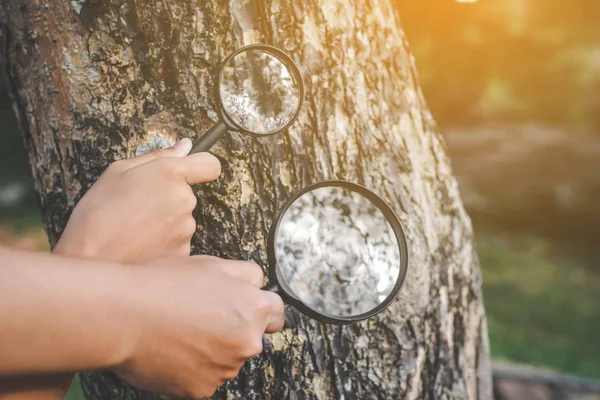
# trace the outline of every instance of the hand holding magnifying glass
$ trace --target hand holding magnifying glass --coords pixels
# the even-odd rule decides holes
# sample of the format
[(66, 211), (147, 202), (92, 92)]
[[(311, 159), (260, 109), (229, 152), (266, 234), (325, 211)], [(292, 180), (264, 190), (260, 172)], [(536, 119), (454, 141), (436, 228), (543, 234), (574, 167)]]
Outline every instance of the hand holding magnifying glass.
[(304, 97), (304, 85), (298, 68), (292, 59), (279, 49), (265, 45), (251, 45), (239, 49), (224, 60), (217, 78), (215, 92), (220, 121), (209, 130), (194, 145), (190, 153), (206, 152), (228, 131), (240, 132), (258, 137), (271, 135), (282, 132), (294, 122), (300, 112)]
[(337, 324), (346, 324), (370, 318), (387, 308), (397, 296), (406, 277), (408, 258), (406, 240), (399, 220), (391, 208), (373, 192), (359, 185), (343, 181), (326, 181), (309, 186), (293, 196), (283, 208), (270, 230), (268, 241), (269, 275), (270, 283), (265, 289), (276, 292), (281, 295), (285, 302), (310, 317), (322, 322)]

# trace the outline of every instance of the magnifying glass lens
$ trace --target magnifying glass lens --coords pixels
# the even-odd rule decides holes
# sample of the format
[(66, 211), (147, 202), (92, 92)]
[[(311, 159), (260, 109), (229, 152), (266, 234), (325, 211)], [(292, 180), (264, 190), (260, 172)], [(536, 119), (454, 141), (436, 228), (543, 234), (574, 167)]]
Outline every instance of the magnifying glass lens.
[(236, 124), (245, 130), (260, 135), (266, 135), (277, 131), (290, 124), (296, 115), (301, 103), (301, 93), (299, 80), (283, 61), (268, 52), (261, 49), (250, 48), (233, 56), (224, 66), (220, 78), (219, 91), (224, 113)]
[(400, 277), (400, 248), (393, 229), (383, 212), (363, 195), (343, 187), (327, 186), (308, 191), (294, 201), (281, 218), (274, 244), (277, 268), (295, 297), (318, 313), (338, 317), (350, 317), (368, 313), (383, 303), (393, 291)]

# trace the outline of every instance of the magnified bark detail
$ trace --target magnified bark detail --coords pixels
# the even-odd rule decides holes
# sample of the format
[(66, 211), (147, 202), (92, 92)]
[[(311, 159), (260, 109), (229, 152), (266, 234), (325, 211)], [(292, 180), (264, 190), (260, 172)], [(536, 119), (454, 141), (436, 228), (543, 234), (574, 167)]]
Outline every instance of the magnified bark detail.
[(309, 191), (294, 201), (284, 214), (275, 237), (275, 256), (279, 270), (296, 296), (315, 311), (336, 317), (355, 316), (375, 310), (390, 294), (400, 276), (400, 250), (398, 241), (390, 224), (381, 210), (363, 196), (353, 191), (338, 187), (324, 187)]
[[(323, 179), (345, 179), (366, 186), (384, 198), (400, 217), (409, 243), (410, 267), (401, 296), (383, 313), (369, 321), (344, 327), (325, 326), (288, 309), (288, 329), (265, 340), (265, 353), (247, 363), (240, 376), (215, 394), (217, 399), (390, 399), (491, 398), (491, 372), (479, 269), (470, 222), (464, 211), (441, 137), (419, 89), (412, 57), (391, 3), (384, 0), (232, 0), (225, 2), (190, 0), (0, 0), (2, 55), (17, 113), (28, 150), (45, 223), (52, 245), (56, 242), (75, 203), (111, 161), (170, 144), (180, 137), (198, 138), (217, 120), (212, 89), (220, 61), (238, 47), (259, 42), (282, 48), (297, 62), (306, 81), (306, 100), (301, 114), (287, 134), (257, 139), (234, 134), (218, 142), (212, 151), (223, 160), (223, 173), (218, 182), (195, 188), (199, 198), (194, 252), (254, 260), (266, 266), (266, 236), (275, 213), (299, 188)], [(130, 387), (110, 373), (88, 373), (82, 379), (88, 399), (149, 399), (157, 397)]]
[(295, 79), (292, 73), (282, 61), (268, 53), (263, 51), (249, 49), (238, 54), (224, 65), (219, 84), (220, 95), (223, 105), (223, 110), (234, 122), (247, 131), (257, 134), (268, 134), (282, 129), (289, 124), (297, 113), (300, 105), (300, 95), (299, 80)]

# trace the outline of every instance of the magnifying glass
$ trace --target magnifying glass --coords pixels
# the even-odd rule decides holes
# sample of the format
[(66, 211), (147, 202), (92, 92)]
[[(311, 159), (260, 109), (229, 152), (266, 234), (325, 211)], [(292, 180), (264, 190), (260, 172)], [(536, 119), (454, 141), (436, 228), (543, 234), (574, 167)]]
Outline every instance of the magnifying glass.
[(286, 303), (308, 316), (322, 322), (342, 325), (370, 318), (387, 308), (399, 293), (405, 279), (408, 261), (406, 240), (399, 219), (393, 211), (379, 196), (362, 186), (344, 181), (325, 181), (308, 186), (293, 196), (280, 212), (270, 230), (268, 242), (269, 275), (270, 283), (264, 289), (278, 293)]
[(215, 85), (215, 95), (220, 121), (209, 130), (194, 144), (191, 153), (206, 152), (228, 131), (240, 132), (258, 137), (263, 137), (279, 133), (287, 129), (298, 117), (304, 98), (304, 87), (302, 77), (298, 68), (290, 56), (275, 47), (264, 45), (250, 45), (239, 49), (224, 60)]

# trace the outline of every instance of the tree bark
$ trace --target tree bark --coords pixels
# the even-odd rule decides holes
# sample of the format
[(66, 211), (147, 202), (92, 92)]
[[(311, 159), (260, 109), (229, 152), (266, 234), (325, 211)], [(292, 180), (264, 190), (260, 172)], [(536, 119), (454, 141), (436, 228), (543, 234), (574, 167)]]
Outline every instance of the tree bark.
[[(216, 116), (212, 89), (219, 62), (234, 49), (252, 43), (266, 43), (284, 49), (297, 61), (305, 78), (307, 94), (304, 109), (288, 133), (259, 140), (232, 133), (211, 150), (223, 161), (223, 173), (219, 181), (196, 189), (199, 200), (194, 252), (256, 261), (266, 266), (266, 234), (276, 211), (297, 189), (323, 179), (346, 179), (369, 187), (391, 204), (403, 222), (409, 243), (409, 269), (402, 293), (387, 311), (368, 321), (344, 327), (322, 325), (288, 308), (286, 330), (265, 339), (265, 352), (245, 365), (240, 376), (220, 389), (215, 398), (358, 399), (491, 398), (491, 372), (480, 274), (470, 221), (463, 208), (441, 136), (419, 90), (413, 59), (391, 3), (384, 0), (232, 0), (228, 2), (189, 0), (0, 0), (0, 12), (3, 64), (9, 80), (15, 108), (26, 143), (49, 238), (55, 245), (75, 203), (111, 161), (169, 144), (184, 136), (196, 139), (214, 123)], [(156, 398), (127, 385), (111, 373), (94, 372), (83, 374), (83, 386), (88, 399)]]

